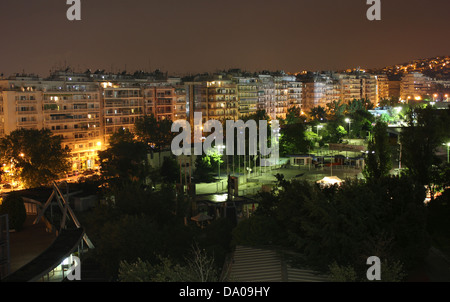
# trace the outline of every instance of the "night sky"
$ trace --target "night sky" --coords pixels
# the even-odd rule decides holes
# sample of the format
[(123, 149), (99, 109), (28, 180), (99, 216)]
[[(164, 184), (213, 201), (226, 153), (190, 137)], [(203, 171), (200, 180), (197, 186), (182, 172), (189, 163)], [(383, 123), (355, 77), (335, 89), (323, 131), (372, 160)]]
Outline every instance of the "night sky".
[(305, 70), (336, 70), (355, 67), (374, 68), (434, 56), (450, 55), (450, 0), (382, 0), (382, 21), (367, 21), (366, 12), (369, 7), (364, 0), (188, 0), (82, 0), (82, 21), (67, 21), (66, 12), (69, 7), (64, 0), (0, 0), (0, 72), (9, 75), (23, 71), (47, 76), (50, 69), (68, 65), (79, 71), (101, 69), (108, 71), (162, 70), (174, 74), (212, 72), (219, 69), (238, 68), (250, 71), (269, 70), (283, 70), (287, 72), (295, 72)]

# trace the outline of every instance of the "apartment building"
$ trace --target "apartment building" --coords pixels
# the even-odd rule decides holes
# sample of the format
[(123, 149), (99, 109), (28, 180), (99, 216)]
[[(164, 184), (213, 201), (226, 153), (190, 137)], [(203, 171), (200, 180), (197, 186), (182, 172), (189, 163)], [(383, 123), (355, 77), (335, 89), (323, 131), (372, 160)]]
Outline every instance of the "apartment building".
[[(202, 108), (206, 107), (208, 119), (221, 121), (232, 120), (237, 120), (239, 116), (241, 105), (244, 111), (243, 114), (247, 114), (247, 111), (250, 105), (247, 103), (247, 99), (244, 99), (244, 101), (238, 100), (238, 95), (239, 97), (241, 92), (243, 97), (246, 90), (241, 86), (230, 80), (223, 80), (219, 78), (218, 80), (210, 81), (206, 82), (206, 98), (205, 96), (206, 103)], [(237, 92), (239, 88), (241, 91)]]
[(101, 100), (99, 91), (73, 92), (65, 91), (43, 92), (42, 107), (42, 114), (43, 120), (42, 127), (37, 128), (48, 128), (56, 135), (63, 136), (63, 147), (68, 146), (72, 151), (73, 170), (78, 170), (91, 169), (95, 167), (95, 162), (97, 153), (105, 143), (102, 131), (101, 108)]
[(132, 87), (132, 85), (122, 84), (115, 85), (103, 85), (103, 111), (104, 131), (105, 141), (107, 142), (110, 136), (121, 128), (133, 131), (134, 125), (137, 118), (144, 115), (144, 98), (142, 95), (140, 87)]
[(257, 110), (265, 110), (267, 115), (272, 119), (276, 119), (276, 101), (275, 103), (276, 98), (275, 83), (274, 85), (273, 77), (269, 75), (258, 75), (258, 95)]
[(387, 95), (388, 91), (387, 78), (380, 77), (373, 75), (362, 72), (350, 73), (343, 73), (325, 72), (323, 73), (314, 73), (309, 80), (304, 82), (303, 89), (302, 108), (307, 111), (319, 106), (324, 107), (329, 103), (340, 100), (345, 103), (355, 100), (363, 99), (367, 99), (376, 105), (380, 99), (380, 84), (383, 95)]
[(153, 87), (143, 88), (145, 115), (154, 115), (157, 120), (175, 120), (176, 104), (176, 91), (175, 87), (156, 87), (158, 86)]
[(424, 96), (429, 94), (431, 90), (432, 86), (432, 79), (420, 73), (415, 72), (413, 73), (409, 73), (404, 76), (401, 80), (400, 87), (400, 99), (409, 101), (414, 100), (418, 101), (422, 100)]
[(287, 83), (288, 95), (288, 109), (293, 107), (302, 108), (302, 99), (303, 83), (301, 82), (295, 81), (291, 81)]
[(379, 104), (381, 100), (390, 98), (389, 81), (389, 77), (388, 79), (387, 75), (376, 75), (377, 87), (377, 94), (376, 99), (377, 97), (376, 103), (375, 105)]
[(238, 110), (239, 114), (238, 115), (239, 119), (249, 116), (257, 111), (258, 101), (258, 84), (256, 78), (252, 78), (236, 77), (234, 79), (237, 84), (237, 91), (238, 105), (239, 103)]
[(397, 80), (389, 80), (389, 98), (393, 98), (392, 97), (396, 98), (400, 98), (401, 92), (401, 81)]
[(305, 112), (309, 111), (313, 108), (320, 106), (325, 108), (327, 104), (332, 102), (341, 99), (342, 91), (342, 86), (336, 78), (332, 74), (326, 73), (315, 73), (309, 81), (305, 81), (303, 87), (302, 108)]
[(72, 151), (73, 170), (95, 169), (97, 165), (96, 159), (98, 151), (107, 148), (110, 135), (120, 129), (133, 129), (136, 119), (146, 114), (152, 114), (159, 120), (168, 119), (173, 120), (186, 119), (193, 124), (193, 112), (201, 112), (203, 116), (202, 122), (213, 119), (224, 121), (242, 119), (254, 113), (259, 109), (265, 109), (272, 119), (285, 118), (288, 109), (293, 106), (302, 107), (303, 85), (292, 76), (279, 76), (263, 75), (252, 77), (237, 75), (217, 75), (200, 78), (196, 81), (183, 83), (179, 78), (160, 79), (156, 80), (140, 73), (137, 78), (127, 74), (107, 74), (103, 71), (76, 73), (69, 69), (52, 73), (49, 78), (41, 78), (37, 76), (19, 75), (0, 80), (0, 135), (6, 135), (19, 128), (34, 129), (49, 128), (54, 134), (62, 136), (62, 147), (69, 147)]
[(103, 142), (103, 138), (100, 115), (101, 98), (96, 85), (81, 77), (76, 78), (69, 77), (65, 78), (58, 74), (54, 74), (52, 80), (45, 80), (34, 77), (15, 77), (0, 82), (1, 92), (1, 106), (3, 115), (1, 117), (2, 135), (6, 135), (18, 129), (39, 129), (46, 128), (52, 130), (54, 134), (62, 136), (62, 147), (68, 146), (72, 151), (73, 170), (77, 170), (94, 168), (97, 151), (101, 149)]

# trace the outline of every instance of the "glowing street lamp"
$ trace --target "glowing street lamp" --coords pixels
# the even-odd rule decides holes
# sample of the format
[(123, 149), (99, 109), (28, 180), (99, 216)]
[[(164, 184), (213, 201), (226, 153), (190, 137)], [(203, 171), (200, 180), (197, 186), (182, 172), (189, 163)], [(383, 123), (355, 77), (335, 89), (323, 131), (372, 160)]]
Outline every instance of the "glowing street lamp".
[(319, 129), (322, 129), (323, 127), (323, 125), (319, 125), (315, 126), (317, 127), (317, 135), (319, 135)]
[(219, 151), (218, 169), (219, 173), (218, 171), (218, 175), (220, 180), (220, 156), (222, 155), (222, 151), (226, 148), (224, 145), (221, 145), (217, 146), (217, 148)]
[(447, 162), (450, 163), (450, 142), (446, 144), (444, 144), (442, 145), (447, 146)]
[(349, 133), (349, 137), (350, 139), (350, 135), (351, 127), (350, 129), (351, 125), (351, 119), (347, 118), (346, 117), (345, 122), (349, 124), (349, 131), (348, 135)]
[(226, 147), (224, 145), (221, 145), (217, 146), (219, 156), (218, 159), (218, 173), (219, 183), (217, 185), (217, 192), (219, 192), (219, 184), (221, 179), (220, 174), (220, 164), (222, 163), (220, 163), (222, 152)]

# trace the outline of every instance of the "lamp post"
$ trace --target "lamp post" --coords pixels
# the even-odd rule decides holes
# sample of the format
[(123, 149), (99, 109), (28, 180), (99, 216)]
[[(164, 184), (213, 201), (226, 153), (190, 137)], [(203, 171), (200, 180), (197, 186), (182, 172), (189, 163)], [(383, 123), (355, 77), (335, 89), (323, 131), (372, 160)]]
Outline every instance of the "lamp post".
[(450, 163), (450, 142), (446, 144), (443, 145), (447, 146), (447, 162)]
[(322, 129), (323, 127), (323, 125), (319, 125), (315, 126), (317, 127), (317, 136), (319, 136), (319, 129)]
[(344, 121), (347, 121), (345, 122), (349, 124), (349, 133), (348, 134), (350, 139), (350, 135), (351, 127), (350, 129), (351, 125), (351, 119), (348, 118)]
[[(221, 182), (220, 167), (221, 163), (220, 162), (222, 154), (222, 152), (225, 148), (226, 147), (222, 145), (218, 145), (220, 146), (217, 146), (219, 156), (218, 159), (218, 171), (219, 185)], [(219, 191), (219, 189), (217, 186), (217, 191)]]

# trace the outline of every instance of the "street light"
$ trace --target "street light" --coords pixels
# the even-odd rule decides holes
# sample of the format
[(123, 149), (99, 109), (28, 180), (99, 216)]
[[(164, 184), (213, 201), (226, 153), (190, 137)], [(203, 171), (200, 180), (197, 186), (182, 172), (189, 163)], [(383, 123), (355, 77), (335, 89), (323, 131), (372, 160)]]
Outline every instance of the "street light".
[(222, 153), (221, 151), (225, 149), (225, 146), (221, 145), (220, 145), (218, 146), (217, 147), (219, 152), (218, 167), (218, 172), (219, 170), (218, 174), (219, 180), (220, 182), (220, 162)]
[(450, 142), (446, 144), (444, 144), (442, 145), (447, 146), (447, 162), (450, 163)]
[(323, 125), (319, 125), (315, 126), (317, 127), (317, 136), (319, 136), (319, 129), (322, 129), (323, 127)]
[(345, 122), (349, 124), (349, 137), (350, 139), (350, 134), (351, 128), (350, 127), (351, 123), (351, 119), (348, 118), (344, 121), (347, 121)]

